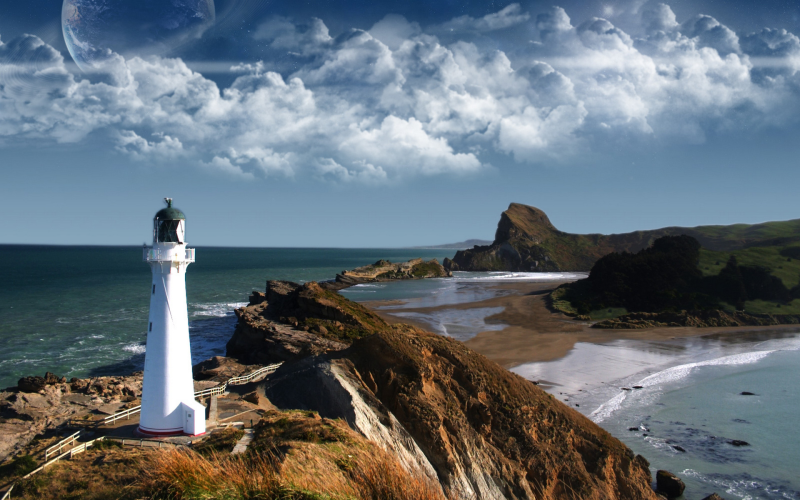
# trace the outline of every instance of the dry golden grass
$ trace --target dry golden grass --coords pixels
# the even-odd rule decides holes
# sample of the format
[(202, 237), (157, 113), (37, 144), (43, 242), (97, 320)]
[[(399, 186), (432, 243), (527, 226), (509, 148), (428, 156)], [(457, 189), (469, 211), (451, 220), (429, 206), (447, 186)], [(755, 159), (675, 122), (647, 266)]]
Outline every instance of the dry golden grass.
[(156, 498), (188, 500), (192, 499), (239, 500), (261, 499), (290, 500), (446, 500), (436, 484), (431, 484), (424, 476), (410, 474), (394, 459), (386, 453), (373, 447), (366, 448), (302, 443), (284, 453), (278, 451), (249, 453), (236, 456), (217, 454), (203, 456), (187, 450), (170, 450), (149, 459), (141, 468), (144, 472), (143, 487)]

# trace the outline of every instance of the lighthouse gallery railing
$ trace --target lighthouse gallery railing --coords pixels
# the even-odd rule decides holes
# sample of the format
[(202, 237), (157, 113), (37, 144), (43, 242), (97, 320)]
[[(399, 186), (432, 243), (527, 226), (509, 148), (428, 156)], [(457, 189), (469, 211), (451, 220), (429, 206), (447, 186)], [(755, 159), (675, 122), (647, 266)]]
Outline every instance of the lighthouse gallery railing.
[(185, 262), (195, 262), (195, 248), (188, 248), (184, 249), (185, 253), (181, 259), (180, 254), (170, 249), (162, 249), (150, 247), (143, 247), (143, 260), (150, 262), (171, 262), (177, 260)]

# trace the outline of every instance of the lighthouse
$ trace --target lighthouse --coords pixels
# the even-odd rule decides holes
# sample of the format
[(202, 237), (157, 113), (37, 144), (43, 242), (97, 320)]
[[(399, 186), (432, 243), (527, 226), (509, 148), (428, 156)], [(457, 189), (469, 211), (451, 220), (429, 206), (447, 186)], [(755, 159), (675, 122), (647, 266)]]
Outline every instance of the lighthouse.
[(150, 291), (150, 308), (148, 325), (139, 432), (148, 436), (196, 435), (205, 433), (205, 407), (194, 399), (185, 279), (186, 270), (189, 264), (195, 261), (195, 250), (186, 248), (185, 237), (185, 214), (173, 207), (171, 198), (165, 198), (167, 206), (156, 213), (153, 222), (153, 246), (143, 248), (143, 260), (151, 266), (152, 280)]

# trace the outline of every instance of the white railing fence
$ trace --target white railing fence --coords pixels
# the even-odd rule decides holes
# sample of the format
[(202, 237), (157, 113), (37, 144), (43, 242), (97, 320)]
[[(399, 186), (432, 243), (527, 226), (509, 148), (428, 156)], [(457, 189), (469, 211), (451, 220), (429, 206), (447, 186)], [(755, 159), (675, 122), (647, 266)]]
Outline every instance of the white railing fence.
[[(214, 387), (195, 392), (194, 398), (203, 398), (216, 395), (220, 395), (225, 393), (229, 385), (242, 385), (250, 382), (258, 378), (275, 372), (284, 363), (280, 363), (272, 364), (258, 369), (246, 375), (229, 379), (224, 383)], [(118, 412), (105, 418), (96, 425), (106, 425), (111, 424), (123, 418), (128, 419), (133, 415), (141, 411), (141, 405)]]
[(77, 439), (81, 431), (78, 431), (73, 434), (65, 438), (54, 445), (50, 447), (45, 450), (45, 462), (49, 459), (51, 455), (55, 455), (61, 453), (61, 450), (65, 447), (73, 445)]

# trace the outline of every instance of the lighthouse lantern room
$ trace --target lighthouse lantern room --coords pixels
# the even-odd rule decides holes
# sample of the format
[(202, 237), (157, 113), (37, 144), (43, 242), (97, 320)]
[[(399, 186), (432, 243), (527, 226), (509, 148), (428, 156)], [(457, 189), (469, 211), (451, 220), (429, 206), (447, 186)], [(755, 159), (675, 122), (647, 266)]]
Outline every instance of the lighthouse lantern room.
[(172, 198), (165, 198), (167, 207), (157, 212), (153, 222), (153, 246), (143, 248), (143, 260), (150, 265), (152, 273), (150, 309), (146, 348), (139, 432), (151, 436), (162, 436), (186, 434), (197, 435), (205, 432), (205, 407), (195, 400), (192, 373), (185, 280), (186, 267), (195, 260), (194, 249), (185, 248), (185, 215), (179, 210), (172, 207)]

